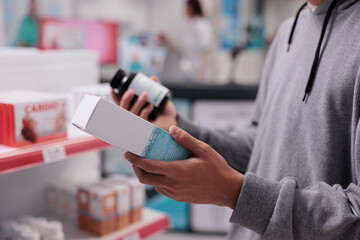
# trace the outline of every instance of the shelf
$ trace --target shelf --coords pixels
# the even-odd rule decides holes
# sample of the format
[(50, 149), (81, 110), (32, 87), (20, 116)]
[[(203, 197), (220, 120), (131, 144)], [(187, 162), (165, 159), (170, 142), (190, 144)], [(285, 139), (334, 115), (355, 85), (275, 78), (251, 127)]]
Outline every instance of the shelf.
[(219, 100), (254, 100), (256, 97), (258, 86), (256, 85), (248, 85), (228, 84), (224, 85), (202, 84), (204, 85), (198, 84), (193, 85), (187, 84), (165, 84), (165, 86), (169, 88), (172, 92), (175, 98), (184, 98), (192, 100), (206, 99)]
[(143, 220), (137, 223), (131, 225), (127, 227), (122, 230), (112, 233), (103, 237), (97, 237), (85, 231), (78, 229), (76, 223), (71, 222), (51, 216), (44, 216), (50, 220), (57, 220), (62, 222), (63, 224), (66, 239), (69, 240), (75, 239), (80, 240), (143, 240), (165, 231), (170, 228), (170, 223), (167, 215), (161, 212), (145, 208), (144, 207)]
[[(172, 93), (174, 98), (183, 98), (191, 100), (211, 99), (214, 100), (254, 100), (256, 97), (258, 89), (258, 85), (251, 85), (231, 83), (225, 84), (190, 84), (168, 83), (164, 83), (164, 86), (170, 89)], [(104, 83), (110, 82), (110, 79), (105, 78), (100, 81)]]
[(83, 136), (70, 137), (69, 139), (59, 140), (18, 148), (11, 148), (3, 146), (0, 146), (0, 174), (8, 173), (35, 166), (63, 160), (67, 158), (91, 151), (104, 149), (110, 147), (109, 144), (89, 135)]

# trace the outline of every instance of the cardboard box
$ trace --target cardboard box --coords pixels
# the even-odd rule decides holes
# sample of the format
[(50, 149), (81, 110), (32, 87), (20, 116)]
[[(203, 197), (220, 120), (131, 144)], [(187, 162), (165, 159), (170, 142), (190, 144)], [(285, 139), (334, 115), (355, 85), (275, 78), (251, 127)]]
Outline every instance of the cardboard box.
[(193, 155), (190, 151), (177, 143), (175, 141), (168, 132), (118, 106), (107, 101), (99, 97), (86, 95), (81, 102), (72, 120), (73, 125), (88, 133), (97, 137), (119, 148), (150, 159), (168, 161), (187, 159)]
[(94, 217), (99, 219), (104, 218), (115, 215), (116, 211), (116, 191), (112, 188), (104, 184), (100, 183), (96, 183), (88, 186), (83, 186), (78, 189), (78, 195), (77, 199), (78, 203), (78, 209)]
[(13, 147), (18, 147), (51, 140), (65, 138), (67, 137), (67, 123), (66, 125), (68, 103), (66, 98), (58, 95), (40, 92), (17, 90), (16, 91), (2, 92), (0, 94), (0, 118), (1, 122), (0, 126), (1, 138), (0, 142), (5, 145)]
[(112, 232), (116, 230), (116, 221), (115, 217), (116, 211), (116, 191), (114, 188), (100, 182), (100, 183), (93, 184), (88, 186), (83, 186), (78, 189), (77, 199), (79, 212), (78, 215), (78, 226), (82, 229), (88, 231), (97, 235), (102, 236)]
[(52, 213), (68, 220), (72, 222), (76, 222), (78, 217), (77, 202), (77, 192), (80, 184), (79, 183), (63, 181), (53, 183), (47, 187), (46, 192), (46, 201), (49, 209)]
[(99, 236), (103, 236), (111, 233), (115, 231), (116, 229), (116, 218), (112, 217), (111, 217), (107, 219), (97, 219), (90, 216), (84, 213), (80, 212), (79, 211), (78, 218), (78, 227), (83, 230), (87, 231)]
[(142, 220), (143, 211), (143, 207), (145, 203), (145, 189), (144, 185), (139, 182), (137, 178), (132, 178), (126, 177), (122, 175), (111, 175), (109, 179), (116, 183), (116, 182), (120, 184), (124, 183), (128, 185), (130, 189), (131, 208), (130, 215), (130, 222), (133, 223), (137, 222)]
[(121, 229), (125, 227), (130, 224), (131, 220), (131, 194), (130, 196), (131, 190), (127, 183), (120, 182), (115, 179), (106, 179), (101, 182), (115, 189), (116, 193), (116, 215), (115, 219), (116, 221), (115, 226), (117, 230)]

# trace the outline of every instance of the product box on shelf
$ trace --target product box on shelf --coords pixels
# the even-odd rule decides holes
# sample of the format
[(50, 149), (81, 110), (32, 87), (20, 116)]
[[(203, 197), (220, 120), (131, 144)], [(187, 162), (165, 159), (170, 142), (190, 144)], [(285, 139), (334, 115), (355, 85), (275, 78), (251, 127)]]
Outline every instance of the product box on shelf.
[(77, 195), (78, 215), (78, 224), (79, 228), (87, 231), (99, 236), (103, 236), (110, 233), (121, 229), (141, 220), (145, 196), (145, 191), (144, 187), (137, 179), (125, 177), (126, 176), (116, 175), (93, 184), (79, 187)]
[(81, 102), (73, 118), (72, 122), (76, 127), (113, 145), (124, 150), (129, 151), (140, 156), (155, 160), (170, 161), (186, 159), (193, 155), (190, 151), (177, 143), (168, 132), (126, 110), (99, 97), (86, 95)]
[(1, 122), (0, 127), (0, 140), (1, 144), (13, 147), (18, 147), (51, 140), (65, 138), (67, 137), (67, 129), (66, 125), (68, 101), (66, 97), (61, 96), (54, 94), (40, 92), (20, 90), (13, 90), (15, 91), (0, 92), (0, 118)]
[(47, 187), (46, 192), (46, 197), (45, 197), (48, 208), (51, 213), (58, 216), (66, 219), (71, 222), (77, 222), (77, 192), (79, 184), (78, 183), (61, 181), (52, 184)]
[(122, 184), (126, 184), (129, 186), (130, 190), (131, 208), (130, 216), (131, 218), (129, 222), (134, 223), (141, 220), (142, 218), (143, 212), (143, 208), (145, 201), (145, 190), (144, 185), (140, 183), (138, 179), (134, 177), (129, 178), (122, 175), (113, 175), (108, 179), (115, 183)]
[(104, 184), (100, 183), (96, 183), (88, 186), (80, 187), (78, 190), (78, 207), (79, 213), (78, 224), (80, 228), (86, 230), (95, 234), (101, 236), (111, 233), (115, 230), (116, 199), (116, 193), (115, 189)]
[(125, 227), (131, 223), (131, 195), (130, 197), (131, 190), (127, 183), (120, 182), (114, 179), (106, 179), (102, 181), (102, 183), (111, 187), (116, 191), (116, 207), (115, 226), (117, 230), (119, 230)]
[(58, 221), (49, 221), (43, 217), (23, 216), (18, 219), (17, 221), (13, 220), (4, 220), (0, 221), (0, 239), (7, 239), (32, 240), (36, 240), (45, 239), (43, 240), (52, 239), (66, 239), (65, 236), (62, 223)]
[(75, 111), (86, 94), (87, 95), (98, 96), (110, 102), (114, 102), (111, 93), (112, 89), (108, 83), (101, 83), (103, 84), (98, 84), (79, 86), (75, 87), (71, 89), (72, 95), (73, 110)]

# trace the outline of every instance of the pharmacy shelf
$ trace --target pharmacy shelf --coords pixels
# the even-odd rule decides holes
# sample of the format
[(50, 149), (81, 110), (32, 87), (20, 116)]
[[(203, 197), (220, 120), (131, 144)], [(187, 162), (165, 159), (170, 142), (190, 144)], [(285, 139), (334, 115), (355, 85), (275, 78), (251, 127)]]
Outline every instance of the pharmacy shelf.
[(193, 85), (189, 84), (164, 84), (172, 91), (174, 98), (183, 98), (191, 100), (200, 100), (204, 99), (221, 100), (254, 100), (256, 97), (258, 89), (258, 85), (242, 85), (232, 83), (223, 85), (205, 84), (197, 84)]
[(127, 227), (121, 230), (102, 237), (97, 237), (92, 234), (77, 228), (77, 224), (60, 218), (54, 217), (50, 215), (45, 217), (50, 220), (57, 220), (62, 222), (64, 228), (65, 238), (68, 240), (75, 240), (73, 239), (82, 240), (140, 240), (147, 239), (163, 232), (170, 228), (170, 223), (168, 218), (166, 214), (155, 210), (144, 208), (143, 216), (142, 220)]
[(71, 157), (88, 152), (96, 150), (102, 150), (111, 146), (109, 144), (89, 135), (84, 135), (80, 136), (72, 137), (62, 140), (56, 140), (49, 142), (18, 148), (11, 148), (0, 145), (0, 174), (12, 172), (27, 168), (50, 163), (64, 160)]

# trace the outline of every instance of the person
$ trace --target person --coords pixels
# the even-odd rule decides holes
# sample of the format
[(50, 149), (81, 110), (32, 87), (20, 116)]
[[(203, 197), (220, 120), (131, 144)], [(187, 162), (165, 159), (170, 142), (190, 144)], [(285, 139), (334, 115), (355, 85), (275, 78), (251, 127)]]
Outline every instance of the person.
[(19, 28), (17, 37), (16, 42), (17, 45), (23, 47), (37, 47), (39, 39), (39, 19), (38, 8), (36, 0), (31, 0), (30, 3), (29, 8), (29, 12), (22, 20)]
[[(230, 220), (232, 224), (228, 239), (360, 239), (360, 231), (360, 47), (358, 22), (360, 18), (360, 0), (308, 0), (300, 9), (294, 18), (287, 20), (281, 25), (268, 53), (258, 94), (253, 118), (248, 127), (231, 134), (219, 130), (207, 129), (188, 122), (178, 116), (172, 102), (167, 105), (164, 113), (155, 120), (155, 124), (169, 131), (176, 141), (193, 152), (194, 157), (182, 161), (164, 162), (145, 159), (128, 152), (124, 155), (133, 165), (134, 170), (141, 182), (155, 186), (157, 191), (176, 200), (194, 203), (204, 203), (230, 207), (233, 211)], [(129, 90), (119, 101), (119, 105), (146, 119), (153, 106), (141, 108), (146, 99), (146, 93), (130, 108), (129, 103), (133, 93)]]
[(204, 15), (202, 6), (199, 0), (188, 0), (185, 2), (184, 13), (189, 22), (189, 27), (186, 34), (178, 39), (174, 39), (165, 34), (165, 39), (169, 47), (173, 49), (181, 58), (180, 63), (181, 68), (189, 82), (192, 83), (196, 82), (201, 83), (204, 81), (210, 62), (210, 55), (213, 39), (213, 34), (210, 22)]

